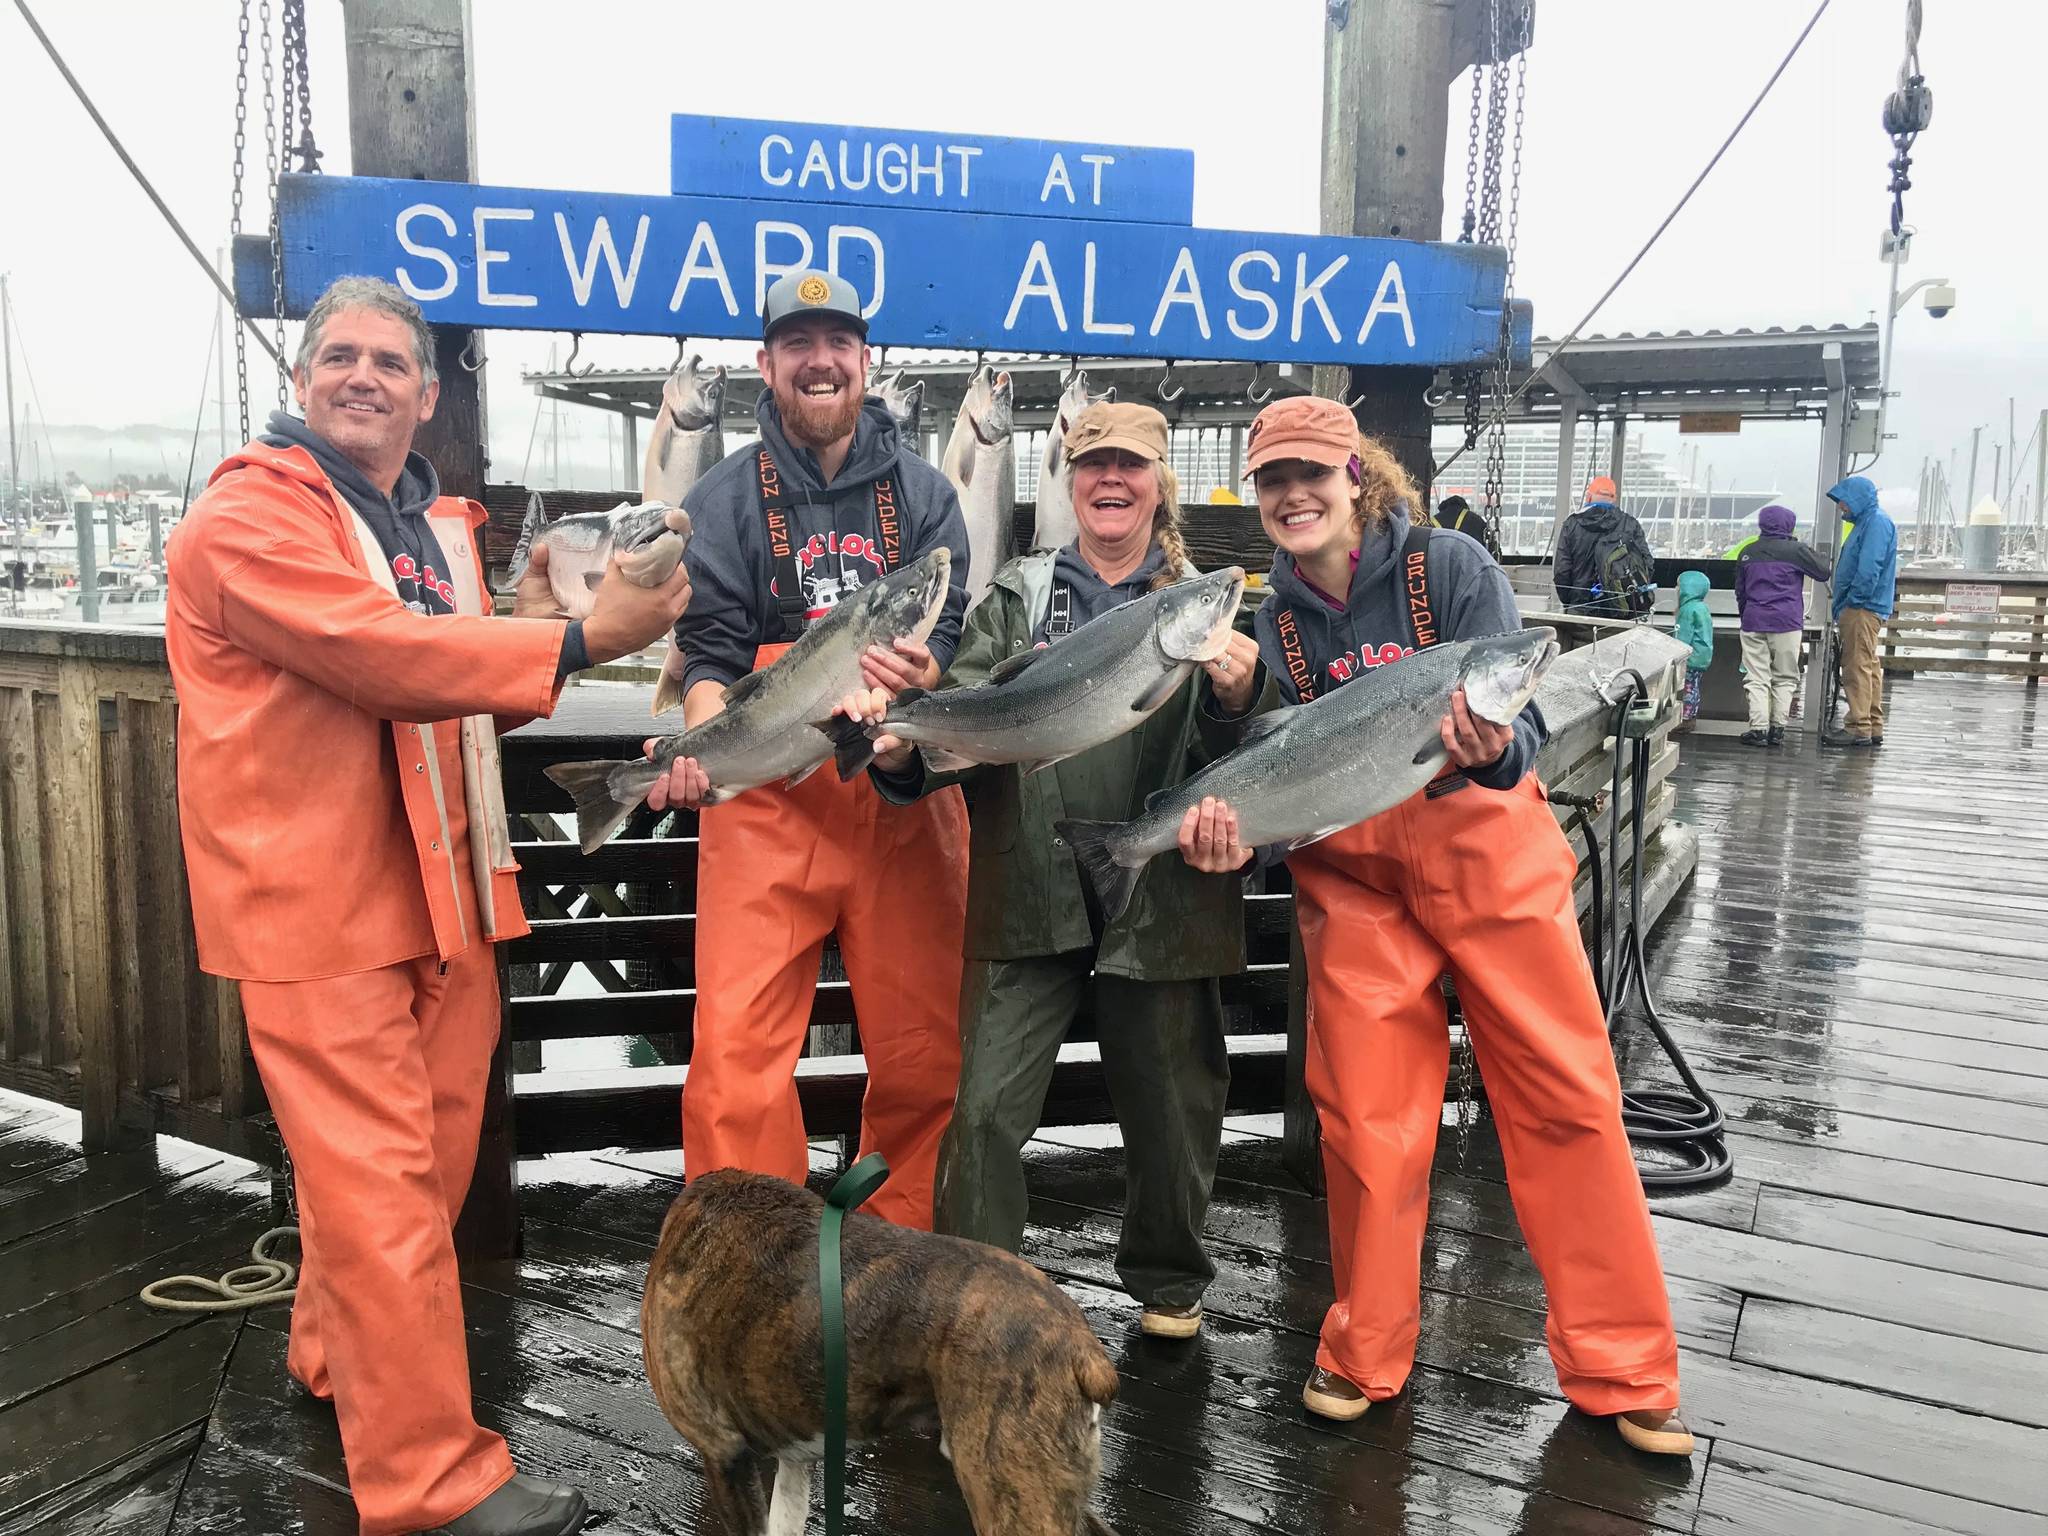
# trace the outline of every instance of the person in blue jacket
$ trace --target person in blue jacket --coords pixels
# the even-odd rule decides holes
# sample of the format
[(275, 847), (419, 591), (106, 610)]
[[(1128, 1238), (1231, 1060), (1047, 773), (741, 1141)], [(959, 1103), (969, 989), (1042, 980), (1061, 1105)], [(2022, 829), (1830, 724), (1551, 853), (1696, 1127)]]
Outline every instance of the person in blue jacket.
[(1827, 493), (1853, 527), (1833, 573), (1832, 610), (1848, 707), (1844, 733), (1823, 735), (1824, 746), (1861, 749), (1877, 748), (1883, 741), (1883, 676), (1877, 653), (1881, 629), (1893, 612), (1897, 567), (1897, 530), (1891, 518), (1881, 510), (1874, 482), (1860, 475), (1843, 479)]
[(1688, 570), (1680, 574), (1677, 587), (1679, 600), (1675, 616), (1674, 637), (1690, 646), (1683, 699), (1683, 729), (1689, 727), (1699, 713), (1703, 678), (1713, 659), (1714, 625), (1707, 603), (1710, 582), (1704, 571)]

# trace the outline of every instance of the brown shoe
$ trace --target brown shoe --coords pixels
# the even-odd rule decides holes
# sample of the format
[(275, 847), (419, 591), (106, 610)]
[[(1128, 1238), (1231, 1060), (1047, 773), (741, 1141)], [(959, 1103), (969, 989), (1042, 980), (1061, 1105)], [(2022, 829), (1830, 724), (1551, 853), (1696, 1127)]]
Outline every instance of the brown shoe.
[(1203, 1315), (1203, 1305), (1199, 1301), (1185, 1306), (1153, 1305), (1143, 1309), (1140, 1320), (1141, 1331), (1150, 1336), (1172, 1339), (1185, 1339), (1194, 1337), (1200, 1331)]
[(1318, 1366), (1313, 1369), (1303, 1391), (1303, 1404), (1312, 1412), (1324, 1418), (1342, 1422), (1353, 1421), (1363, 1416), (1371, 1406), (1370, 1400), (1362, 1389), (1344, 1377)]
[(1694, 1436), (1675, 1412), (1639, 1411), (1618, 1414), (1615, 1419), (1616, 1426), (1624, 1441), (1638, 1451), (1653, 1455), (1691, 1456), (1695, 1445)]

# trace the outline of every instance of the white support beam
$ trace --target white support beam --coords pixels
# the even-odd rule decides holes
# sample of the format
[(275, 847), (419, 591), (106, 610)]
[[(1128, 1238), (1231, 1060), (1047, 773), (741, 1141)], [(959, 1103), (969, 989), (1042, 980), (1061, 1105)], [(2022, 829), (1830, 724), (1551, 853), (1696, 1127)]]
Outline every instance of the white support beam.
[[(1850, 403), (1848, 385), (1839, 343), (1826, 344), (1822, 356), (1827, 395), (1815, 498), (1813, 548), (1831, 564), (1838, 558), (1839, 512), (1825, 494), (1843, 477), (1845, 437)], [(1830, 626), (1830, 589), (1817, 583), (1810, 586), (1808, 622), (1819, 627), (1819, 637), (1812, 649), (1803, 686), (1804, 706), (1803, 727), (1818, 736), (1824, 729), (1831, 701), (1825, 695), (1829, 656), (1835, 640)]]

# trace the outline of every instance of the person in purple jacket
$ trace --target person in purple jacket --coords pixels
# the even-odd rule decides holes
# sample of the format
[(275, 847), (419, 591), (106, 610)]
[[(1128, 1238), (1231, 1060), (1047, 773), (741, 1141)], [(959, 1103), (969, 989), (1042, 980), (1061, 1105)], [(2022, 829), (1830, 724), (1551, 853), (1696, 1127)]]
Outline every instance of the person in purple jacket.
[(1759, 536), (1742, 547), (1737, 558), (1736, 586), (1749, 725), (1741, 740), (1751, 746), (1782, 745), (1790, 703), (1797, 685), (1806, 605), (1805, 582), (1809, 578), (1826, 584), (1833, 576), (1830, 563), (1795, 535), (1796, 517), (1790, 509), (1772, 503), (1758, 512)]

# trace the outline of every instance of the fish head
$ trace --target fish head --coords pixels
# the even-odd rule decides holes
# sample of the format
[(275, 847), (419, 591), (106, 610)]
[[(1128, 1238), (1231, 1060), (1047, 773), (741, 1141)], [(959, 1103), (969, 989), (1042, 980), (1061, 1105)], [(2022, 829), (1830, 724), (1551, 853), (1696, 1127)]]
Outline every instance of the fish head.
[(870, 643), (886, 645), (896, 639), (924, 640), (935, 626), (950, 592), (951, 554), (943, 545), (862, 589), (858, 599), (863, 624)]
[(1062, 427), (1069, 428), (1076, 417), (1096, 398), (1089, 394), (1086, 371), (1078, 371), (1067, 383), (1059, 400), (1058, 409)]
[(1535, 627), (1471, 642), (1461, 674), (1468, 708), (1474, 716), (1498, 725), (1509, 725), (1533, 696), (1545, 672), (1560, 652), (1554, 628)]
[(1012, 375), (1007, 372), (993, 374), (986, 407), (976, 420), (977, 435), (984, 444), (993, 445), (1000, 444), (1011, 436), (1014, 425), (1014, 396)]
[(703, 369), (701, 357), (693, 352), (670, 376), (663, 388), (664, 405), (678, 427), (687, 430), (701, 430), (717, 423), (722, 413), (728, 371), (722, 365), (708, 372)]
[(1163, 588), (1155, 635), (1164, 655), (1176, 661), (1210, 661), (1221, 655), (1228, 644), (1247, 579), (1244, 569), (1233, 566)]

